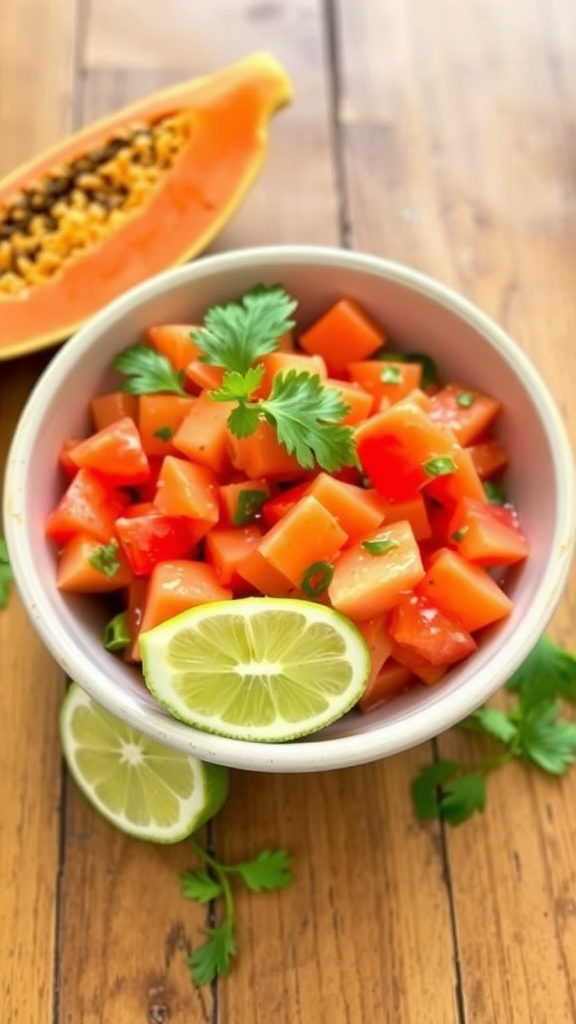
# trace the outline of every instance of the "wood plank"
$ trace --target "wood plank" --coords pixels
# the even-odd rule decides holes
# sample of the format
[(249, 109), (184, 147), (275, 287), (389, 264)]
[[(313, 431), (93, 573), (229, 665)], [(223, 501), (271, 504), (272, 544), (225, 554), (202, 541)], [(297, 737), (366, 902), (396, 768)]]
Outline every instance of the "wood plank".
[(76, 0), (3, 0), (0, 42), (0, 120), (2, 144), (0, 151), (0, 176), (56, 140), (71, 127), (72, 119), (72, 93), (75, 50)]
[[(210, 990), (196, 991), (191, 982), (185, 962), (193, 944), (201, 941), (200, 930), (206, 923), (206, 912), (180, 897), (177, 875), (191, 861), (186, 844), (161, 850), (117, 836), (93, 814), (70, 785), (67, 798), (66, 857), (62, 885), (60, 1016), (62, 1022), (79, 1017), (88, 1024), (110, 1019), (187, 1021), (191, 1024), (212, 1020), (216, 1010)], [(164, 62), (128, 61), (129, 68), (122, 67), (125, 51), (119, 54), (116, 43), (130, 33), (129, 55), (138, 54), (142, 32), (158, 33), (160, 41), (166, 25), (166, 13), (153, 6), (132, 26), (133, 10), (128, 2), (111, 6), (94, 5), (87, 34), (86, 71), (82, 86), (82, 115), (85, 122), (167, 85), (216, 68), (237, 57), (234, 53), (222, 50), (221, 39), (214, 36), (214, 27), (226, 18), (233, 38), (244, 13), (211, 9), (212, 35), (203, 34), (204, 60), (185, 68), (189, 53), (178, 55), (178, 42), (184, 28), (178, 20), (169, 27), (175, 49)], [(284, 181), (292, 161), (291, 147), (308, 127), (308, 136), (300, 144), (308, 154), (306, 200), (325, 213), (324, 241), (334, 241), (334, 198), (330, 186), (332, 167), (323, 150), (316, 156), (312, 135), (314, 116), (309, 110), (291, 121), (284, 113), (273, 126), (274, 144), (262, 176), (241, 210), (214, 249), (270, 239), (269, 228), (278, 180)], [(291, 230), (304, 232), (308, 209), (305, 203), (298, 211), (295, 202), (279, 215), (281, 226), (292, 217)], [(180, 20), (187, 14), (183, 5), (176, 8)], [(86, 931), (92, 936), (89, 945), (81, 941)], [(108, 9), (104, 29), (102, 18)]]
[[(62, 676), (35, 634), (14, 591), (7, 609), (0, 612), (0, 644), (3, 684), (0, 688), (0, 719), (4, 727), (0, 755), (0, 950), (0, 1020), (5, 1021), (47, 1021), (52, 1019), (56, 933), (56, 899), (59, 859), (59, 804), (61, 784), (61, 763), (56, 728), (57, 711), (62, 691)], [(2, 9), (2, 31), (0, 35), (0, 173), (5, 172), (70, 129), (72, 73), (76, 11), (72, 0), (5, 0)], [(23, 360), (0, 364), (0, 480), (1, 484), (9, 442), (22, 406), (49, 357), (46, 353)]]
[[(390, 0), (377, 6), (366, 2), (339, 5), (344, 58), (341, 113), (350, 214), (364, 248), (410, 263), (455, 285), (505, 325), (538, 365), (566, 416), (573, 441), (576, 437), (573, 396), (576, 301), (572, 280), (575, 251), (571, 161), (568, 140), (573, 129), (576, 85), (568, 41), (575, 22), (574, 8), (558, 0), (548, 3), (440, 2), (431, 7), (422, 0), (399, 6)], [(466, 1016), (477, 1024), (503, 1020), (513, 1024), (575, 1019), (574, 961), (576, 934), (570, 894), (575, 880), (573, 864), (575, 773), (560, 782), (510, 766), (491, 780), (489, 806), (486, 815), (447, 835)], [(573, 570), (568, 590), (553, 624), (553, 634), (575, 650), (576, 575)], [(475, 760), (473, 740), (453, 731), (439, 741), (443, 756)], [(394, 40), (383, 63), (378, 50), (381, 39)], [(351, 55), (361, 49), (365, 56), (363, 71)]]

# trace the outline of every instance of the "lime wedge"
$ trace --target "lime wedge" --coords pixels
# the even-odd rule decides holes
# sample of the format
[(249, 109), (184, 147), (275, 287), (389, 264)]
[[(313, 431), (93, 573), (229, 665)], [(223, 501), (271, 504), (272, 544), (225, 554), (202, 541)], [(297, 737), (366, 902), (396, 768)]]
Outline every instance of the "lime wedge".
[(323, 605), (296, 599), (250, 598), (200, 605), (140, 635), (145, 682), (154, 696), (178, 719), (197, 728), (224, 736), (248, 741), (281, 742), (317, 731), (343, 715), (356, 703), (364, 690), (370, 667), (370, 654), (361, 633), (345, 616)]
[(64, 756), (69, 769), (78, 786), (89, 801), (108, 821), (122, 831), (138, 838), (159, 843), (174, 843), (189, 835), (217, 813), (226, 798), (228, 786), (228, 770), (220, 766), (204, 763), (193, 757), (174, 750), (149, 738), (117, 719), (97, 704), (76, 684), (72, 682), (64, 699), (60, 714), (60, 733)]

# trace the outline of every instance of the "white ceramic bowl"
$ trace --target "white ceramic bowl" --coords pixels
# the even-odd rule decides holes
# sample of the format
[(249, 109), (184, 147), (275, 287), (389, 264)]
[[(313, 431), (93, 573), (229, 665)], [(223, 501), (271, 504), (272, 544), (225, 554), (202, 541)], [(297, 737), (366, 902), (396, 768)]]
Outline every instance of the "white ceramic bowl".
[[(42, 376), (23, 413), (14, 438), (7, 469), (4, 509), (5, 531), (17, 585), (35, 629), (65, 672), (111, 712), (153, 737), (209, 761), (250, 770), (296, 772), (337, 768), (379, 759), (420, 743), (458, 722), (493, 694), (520, 664), (544, 630), (561, 596), (571, 561), (576, 515), (572, 456), (562, 420), (539, 374), (507, 334), (474, 306), (441, 284), (398, 264), (343, 250), (293, 246), (243, 250), (205, 258), (147, 281), (106, 307), (61, 349)], [(63, 490), (56, 459), (63, 439), (88, 432), (88, 402), (93, 394), (107, 389), (114, 379), (109, 368), (115, 352), (140, 339), (145, 326), (162, 322), (197, 321), (209, 305), (241, 294), (256, 283), (280, 282), (299, 300), (298, 324), (305, 325), (344, 294), (355, 297), (390, 332), (395, 347), (429, 352), (438, 362), (442, 378), (460, 380), (496, 395), (504, 404), (498, 431), (511, 457), (507, 486), (518, 506), (531, 549), (530, 560), (510, 574), (508, 590), (515, 603), (511, 617), (484, 633), (478, 651), (433, 688), (420, 687), (364, 716), (354, 711), (327, 730), (303, 741), (270, 745), (220, 738), (192, 729), (169, 717), (146, 691), (137, 672), (103, 650), (100, 638), (106, 611), (93, 599), (61, 595), (55, 588), (55, 551), (42, 532), (45, 520)], [(38, 680), (38, 701), (42, 701), (42, 681)]]

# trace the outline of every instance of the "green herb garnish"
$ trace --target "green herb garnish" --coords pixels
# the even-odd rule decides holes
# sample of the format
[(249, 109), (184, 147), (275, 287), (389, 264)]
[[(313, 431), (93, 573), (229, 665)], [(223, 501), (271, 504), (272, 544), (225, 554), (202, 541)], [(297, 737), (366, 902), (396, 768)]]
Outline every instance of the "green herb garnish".
[(437, 367), (435, 361), (427, 354), (416, 352), (405, 353), (393, 352), (383, 349), (374, 357), (383, 361), (417, 363), (421, 364), (422, 370), (422, 375), (420, 383), (421, 388), (424, 389), (435, 383), (437, 379)]
[(371, 556), (378, 556), (386, 553), (389, 551), (399, 547), (399, 541), (389, 538), (383, 537), (365, 541), (361, 545)]
[(199, 360), (244, 375), (258, 358), (277, 349), (279, 338), (295, 325), (291, 317), (298, 303), (290, 297), (280, 285), (266, 286), (258, 285), (236, 301), (211, 307), (205, 315), (203, 326), (193, 332), (193, 340), (202, 350)]
[(465, 537), (469, 531), (469, 526), (466, 525), (451, 533), (451, 540), (458, 542), (462, 541)]
[(468, 391), (462, 391), (457, 394), (456, 399), (456, 404), (462, 408), (469, 408), (473, 405), (475, 401), (475, 397), (473, 393)]
[(380, 381), (383, 383), (396, 385), (402, 382), (402, 373), (399, 367), (393, 365), (389, 365), (384, 367), (380, 374)]
[(126, 611), (117, 614), (108, 622), (104, 628), (103, 637), (103, 645), (107, 651), (114, 652), (122, 650), (131, 644), (132, 640), (128, 626), (128, 616)]
[(449, 475), (457, 471), (456, 463), (449, 457), (444, 456), (431, 459), (421, 465), (428, 476), (437, 477)]
[(412, 782), (412, 797), (416, 815), (420, 820), (439, 819), (459, 825), (475, 812), (485, 810), (488, 776), (511, 760), (517, 759), (534, 764), (549, 774), (562, 775), (576, 762), (576, 724), (562, 717), (564, 701), (576, 701), (576, 658), (544, 636), (506, 685), (508, 692), (515, 694), (516, 700), (507, 710), (486, 706), (479, 709), (462, 723), (461, 728), (490, 736), (500, 747), (494, 756), (483, 758), (474, 766), (450, 760), (441, 760), (425, 767)]
[(160, 439), (166, 442), (170, 441), (174, 435), (174, 431), (172, 427), (168, 426), (162, 426), (153, 431), (153, 437)]
[(185, 871), (181, 876), (182, 895), (205, 905), (222, 897), (223, 911), (218, 924), (205, 930), (206, 941), (196, 948), (189, 957), (188, 964), (194, 982), (199, 985), (210, 984), (219, 976), (226, 977), (230, 972), (233, 958), (236, 954), (234, 895), (231, 882), (233, 878), (240, 880), (251, 892), (274, 891), (285, 887), (292, 883), (290, 856), (285, 850), (262, 850), (253, 860), (234, 865), (222, 864), (191, 837), (190, 841), (195, 851), (207, 866), (208, 871)]
[(117, 540), (114, 539), (107, 544), (101, 545), (89, 559), (89, 564), (94, 568), (105, 575), (109, 579), (113, 579), (120, 569), (119, 552), (119, 545)]
[(489, 503), (497, 505), (503, 505), (507, 503), (507, 496), (502, 486), (489, 480), (482, 481), (485, 494)]
[(186, 396), (184, 385), (185, 376), (183, 371), (177, 371), (166, 357), (157, 352), (152, 348), (143, 344), (135, 344), (121, 351), (113, 361), (113, 367), (128, 378), (121, 384), (121, 390), (136, 395), (154, 393), (174, 393), (181, 396)]
[(13, 574), (9, 559), (7, 547), (5, 540), (0, 537), (0, 609), (5, 608), (8, 603), (10, 592), (10, 588), (13, 581)]
[(232, 520), (232, 524), (236, 526), (241, 526), (255, 521), (260, 518), (263, 504), (268, 499), (269, 495), (267, 491), (260, 489), (245, 489), (238, 492), (237, 505)]
[(313, 563), (308, 567), (303, 575), (301, 582), (301, 588), (303, 592), (308, 598), (313, 599), (321, 595), (326, 591), (332, 580), (334, 573), (334, 566), (327, 562), (322, 561), (318, 561)]

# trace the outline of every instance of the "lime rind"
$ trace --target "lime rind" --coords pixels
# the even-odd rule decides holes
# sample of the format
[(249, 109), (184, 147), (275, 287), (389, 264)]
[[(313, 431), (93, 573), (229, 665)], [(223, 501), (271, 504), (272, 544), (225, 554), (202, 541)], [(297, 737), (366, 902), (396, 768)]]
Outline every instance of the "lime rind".
[(151, 693), (176, 719), (201, 730), (234, 739), (273, 743), (284, 742), (317, 732), (344, 715), (357, 703), (365, 688), (370, 668), (370, 653), (358, 628), (342, 614), (323, 605), (295, 599), (267, 598), (246, 598), (195, 607), (141, 635), (140, 643), (145, 681)]
[(202, 762), (195, 757), (178, 752), (148, 737), (116, 718), (97, 704), (76, 684), (72, 682), (63, 701), (59, 722), (62, 749), (69, 771), (85, 797), (102, 816), (122, 832), (139, 839), (166, 844), (178, 842), (197, 830), (221, 808), (228, 793), (228, 770), (221, 766)]

